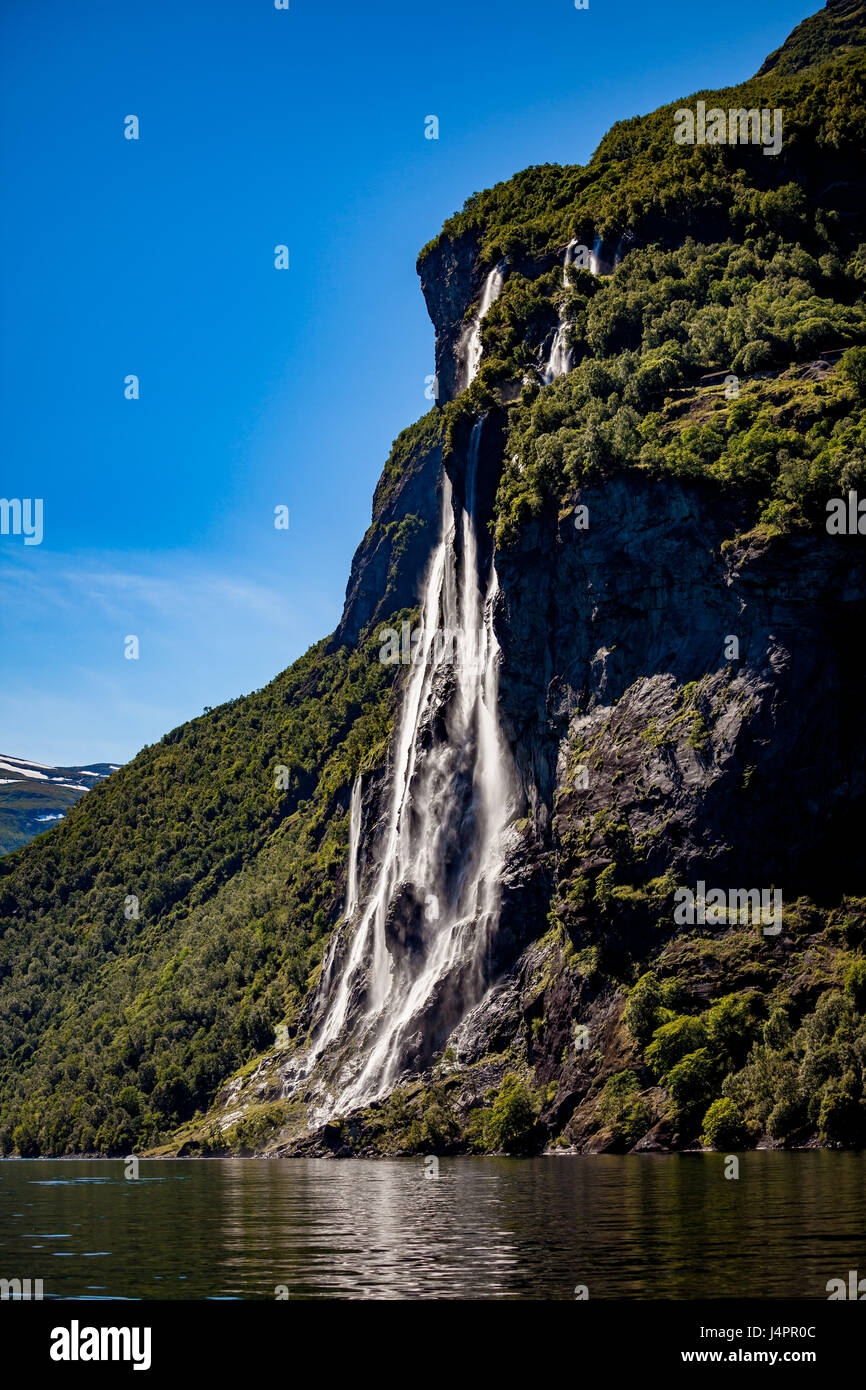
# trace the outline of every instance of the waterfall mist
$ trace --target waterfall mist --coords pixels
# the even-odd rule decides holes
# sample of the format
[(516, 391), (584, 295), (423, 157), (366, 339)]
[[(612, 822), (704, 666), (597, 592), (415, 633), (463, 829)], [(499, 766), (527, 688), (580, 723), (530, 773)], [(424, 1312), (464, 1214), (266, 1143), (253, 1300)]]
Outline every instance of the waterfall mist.
[[(422, 604), (422, 632), (406, 682), (391, 755), (386, 809), (372, 842), (362, 845), (360, 782), (352, 792), (349, 867), (341, 965), (336, 963), (336, 947), (329, 952), (323, 968), (308, 1051), (290, 1066), (298, 1083), (321, 1062), (327, 1071), (332, 1048), (331, 1091), (316, 1117), (342, 1112), (386, 1094), (404, 1071), (425, 1066), (487, 989), (487, 953), (498, 921), (499, 893), (508, 827), (515, 814), (515, 778), (497, 716), (499, 648), (492, 624), (498, 581), (492, 560), (485, 579), (480, 572), (476, 511), (482, 420), (473, 427), (466, 458), (464, 502), (455, 497), (450, 479), (443, 474), (439, 540), (429, 563)], [(359, 891), (359, 858), (362, 848), (366, 867), (364, 891)]]

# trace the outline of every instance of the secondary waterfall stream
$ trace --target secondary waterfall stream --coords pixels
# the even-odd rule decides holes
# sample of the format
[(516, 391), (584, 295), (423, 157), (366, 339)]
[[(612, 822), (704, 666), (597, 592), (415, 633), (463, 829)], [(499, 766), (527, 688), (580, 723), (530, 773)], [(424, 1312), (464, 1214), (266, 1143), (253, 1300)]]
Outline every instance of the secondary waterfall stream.
[[(464, 501), (456, 499), (448, 474), (443, 474), (439, 539), (427, 570), (419, 639), (407, 678), (391, 756), (387, 810), (370, 845), (362, 845), (360, 778), (354, 783), (350, 813), (350, 862), (342, 937), (343, 961), (338, 964), (335, 940), (324, 962), (310, 1045), (293, 1070), (298, 1081), (309, 1076), (319, 1060), (327, 1067), (332, 1050), (338, 1064), (331, 1074), (332, 1091), (316, 1118), (347, 1110), (385, 1094), (405, 1069), (426, 1066), (454, 1028), (481, 997), (487, 985), (486, 956), (497, 923), (506, 834), (515, 807), (514, 775), (497, 716), (499, 646), (492, 626), (498, 581), (492, 560), (485, 583), (480, 573), (476, 518), (481, 421), (474, 424), (467, 452)], [(358, 867), (361, 853), (369, 869), (363, 877)]]
[(466, 388), (474, 379), (479, 369), (482, 355), (481, 325), (491, 305), (501, 292), (505, 277), (505, 264), (500, 263), (489, 271), (485, 279), (477, 311), (463, 335), (457, 352), (463, 364), (465, 378), (462, 383), (462, 389)]
[[(560, 308), (559, 322), (552, 339), (547, 359), (541, 370), (542, 383), (548, 385), (557, 377), (567, 374), (571, 369), (573, 356), (567, 341), (568, 325)], [(603, 260), (603, 245), (600, 237), (597, 233), (594, 238), (593, 249), (587, 253), (587, 249), (576, 237), (568, 243), (563, 254), (562, 285), (566, 290), (569, 284), (568, 267), (576, 261), (583, 268), (589, 269), (590, 273), (597, 276), (608, 273), (609, 268)], [(615, 265), (626, 240), (623, 236), (617, 249)], [(583, 259), (577, 259), (578, 247)]]
[(355, 778), (350, 799), (350, 817), (349, 860), (347, 878), (347, 888), (344, 912), (344, 918), (351, 919), (357, 909), (359, 893), (359, 849), (360, 845), (362, 784), (360, 775)]
[[(565, 374), (570, 370), (571, 354), (567, 341), (567, 332), (568, 326), (560, 311), (559, 322), (553, 338), (548, 358), (542, 371), (543, 384), (549, 384), (557, 377)], [(574, 238), (566, 247), (563, 257), (562, 283), (564, 288), (568, 288), (567, 271), (573, 257), (575, 249), (580, 243)]]

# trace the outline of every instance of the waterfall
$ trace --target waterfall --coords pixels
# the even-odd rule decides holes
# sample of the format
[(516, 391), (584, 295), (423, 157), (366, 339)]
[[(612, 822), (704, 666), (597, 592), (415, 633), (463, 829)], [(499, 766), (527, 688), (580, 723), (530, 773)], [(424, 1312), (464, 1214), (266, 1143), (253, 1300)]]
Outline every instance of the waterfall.
[[(392, 755), (389, 806), (374, 847), (364, 857), (376, 866), (334, 989), (329, 986), (318, 1003), (321, 1016), (297, 1078), (308, 1077), (319, 1058), (336, 1043), (349, 1055), (318, 1118), (348, 1110), (385, 1094), (408, 1067), (425, 1065), (484, 992), (486, 955), (497, 923), (506, 834), (515, 806), (513, 769), (498, 722), (498, 671), (500, 650), (492, 625), (498, 582), (493, 562), (482, 591), (476, 527), (476, 502), (482, 419), (473, 428), (467, 456), (464, 505), (456, 504), (450, 479), (443, 475), (439, 540), (428, 567), (423, 600), (421, 638), (408, 676)], [(451, 640), (438, 640), (442, 628)]]
[(603, 246), (601, 238), (598, 234), (595, 235), (593, 249), (590, 255), (590, 270), (593, 275), (599, 276), (604, 274), (602, 256)]
[[(549, 355), (542, 372), (542, 380), (545, 385), (550, 384), (556, 377), (566, 374), (570, 369), (571, 354), (567, 344), (567, 325), (560, 312), (559, 322), (553, 338)], [(573, 258), (574, 249), (580, 244), (577, 239), (572, 239), (566, 247), (563, 258), (562, 284), (564, 288), (568, 288), (567, 269)]]
[(623, 259), (629, 246), (635, 239), (634, 234), (630, 229), (626, 229), (620, 237), (617, 246), (614, 256), (613, 267), (615, 270)]
[(470, 324), (462, 335), (458, 349), (458, 355), (465, 369), (465, 379), (461, 389), (466, 389), (475, 377), (480, 366), (482, 354), (481, 325), (491, 305), (501, 292), (505, 276), (505, 266), (502, 262), (489, 271), (485, 279), (478, 309)]
[(361, 821), (361, 777), (358, 773), (353, 784), (350, 803), (350, 822), (349, 855), (346, 896), (343, 916), (347, 919), (352, 917), (357, 909), (359, 892), (359, 852)]
[(316, 999), (317, 1004), (326, 998), (333, 983), (335, 966), (342, 937), (343, 924), (350, 922), (357, 910), (359, 895), (360, 871), (359, 863), (362, 811), (362, 782), (360, 772), (354, 780), (350, 799), (349, 822), (349, 845), (346, 893), (342, 917), (329, 942), (322, 963)]

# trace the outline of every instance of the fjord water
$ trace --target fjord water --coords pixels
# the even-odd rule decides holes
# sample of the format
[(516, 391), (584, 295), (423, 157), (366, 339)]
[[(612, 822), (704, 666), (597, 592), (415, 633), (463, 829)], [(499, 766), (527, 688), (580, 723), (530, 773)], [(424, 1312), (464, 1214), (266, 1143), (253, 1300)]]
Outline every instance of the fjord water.
[(43, 1278), (45, 1299), (273, 1299), (280, 1284), (295, 1298), (380, 1298), (573, 1299), (576, 1286), (587, 1285), (590, 1298), (669, 1299), (730, 1297), (826, 1299), (826, 1283), (864, 1265), (866, 1154), (806, 1152), (741, 1154), (739, 1179), (726, 1181), (723, 1155), (439, 1159), (438, 1178), (425, 1178), (425, 1160), (205, 1160), (141, 1161), (138, 1180), (124, 1178), (124, 1161), (0, 1161), (0, 1278)]

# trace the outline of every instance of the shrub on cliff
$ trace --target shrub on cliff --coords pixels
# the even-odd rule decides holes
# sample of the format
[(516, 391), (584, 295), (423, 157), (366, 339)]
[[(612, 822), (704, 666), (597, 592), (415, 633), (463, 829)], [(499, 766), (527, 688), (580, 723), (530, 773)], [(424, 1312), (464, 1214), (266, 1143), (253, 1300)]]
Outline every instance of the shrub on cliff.
[(598, 1114), (616, 1140), (629, 1150), (646, 1133), (652, 1124), (653, 1116), (651, 1107), (640, 1095), (641, 1087), (637, 1076), (631, 1070), (624, 1070), (608, 1078), (599, 1099)]
[(664, 1007), (662, 987), (654, 974), (648, 972), (640, 977), (629, 995), (623, 1015), (623, 1021), (638, 1044), (643, 1048), (649, 1042), (655, 1031), (672, 1014)]
[(853, 963), (845, 975), (844, 986), (845, 995), (859, 1013), (866, 1013), (866, 960), (860, 959)]
[(665, 1078), (672, 1114), (681, 1137), (687, 1137), (695, 1132), (702, 1116), (706, 1110), (715, 1086), (716, 1069), (706, 1048), (700, 1048), (688, 1054), (672, 1068)]
[(750, 1138), (749, 1132), (742, 1115), (732, 1100), (723, 1097), (713, 1102), (705, 1114), (702, 1127), (701, 1142), (705, 1148), (731, 1150), (741, 1149), (749, 1146)]
[(525, 1152), (536, 1147), (537, 1101), (529, 1087), (516, 1074), (508, 1073), (503, 1080), (489, 1112), (484, 1116), (483, 1133), (485, 1146), (491, 1150), (513, 1153)]

